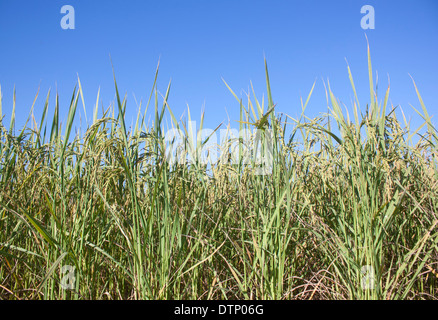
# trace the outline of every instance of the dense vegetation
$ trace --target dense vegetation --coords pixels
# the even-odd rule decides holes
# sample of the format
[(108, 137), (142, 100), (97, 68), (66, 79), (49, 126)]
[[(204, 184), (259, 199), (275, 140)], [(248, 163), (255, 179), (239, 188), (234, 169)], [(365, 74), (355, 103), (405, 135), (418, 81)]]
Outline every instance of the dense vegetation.
[[(438, 295), (438, 198), (437, 133), (417, 90), (425, 125), (412, 130), (406, 120), (397, 118), (396, 108), (388, 105), (389, 87), (380, 103), (374, 87), (369, 54), (370, 100), (367, 106), (360, 106), (349, 67), (348, 72), (355, 97), (352, 120), (327, 86), (329, 113), (313, 119), (307, 118), (304, 112), (313, 90), (302, 105), (302, 116), (298, 119), (275, 113), (267, 69), (267, 108), (252, 95), (244, 102), (239, 99), (241, 114), (239, 128), (257, 128), (261, 134), (261, 148), (270, 148), (272, 159), (268, 174), (255, 174), (256, 161), (244, 161), (244, 148), (242, 140), (225, 139), (225, 151), (237, 145), (236, 157), (222, 158), (205, 166), (197, 155), (207, 144), (208, 138), (192, 140), (184, 137), (185, 151), (193, 157), (191, 163), (171, 162), (165, 154), (172, 142), (165, 138), (164, 115), (170, 114), (172, 126), (187, 134), (191, 130), (186, 121), (177, 120), (167, 102), (170, 85), (165, 96), (159, 97), (155, 83), (148, 104), (154, 106), (155, 119), (151, 127), (145, 124), (145, 111), (140, 108), (135, 127), (126, 128), (124, 117), (127, 100), (120, 98), (115, 81), (117, 100), (98, 118), (97, 102), (92, 123), (83, 136), (71, 134), (79, 98), (83, 95), (80, 83), (73, 93), (67, 121), (63, 126), (59, 120), (59, 104), (56, 98), (54, 119), (47, 123), (49, 91), (39, 126), (31, 113), (26, 126), (14, 136), (14, 112), (8, 128), (0, 121), (0, 299), (436, 299)], [(75, 279), (65, 283), (65, 266), (72, 266)], [(72, 284), (74, 288), (66, 289), (61, 284)], [(266, 132), (272, 132), (274, 139), (268, 139)]]

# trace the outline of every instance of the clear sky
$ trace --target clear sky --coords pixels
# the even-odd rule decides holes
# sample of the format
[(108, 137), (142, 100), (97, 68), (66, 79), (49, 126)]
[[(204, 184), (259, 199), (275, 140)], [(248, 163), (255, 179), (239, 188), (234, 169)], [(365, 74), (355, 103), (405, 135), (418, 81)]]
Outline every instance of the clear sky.
[[(317, 81), (307, 114), (312, 117), (327, 111), (323, 79), (328, 79), (336, 96), (350, 108), (353, 95), (348, 78), (346, 58), (351, 68), (362, 107), (369, 103), (369, 95), (365, 33), (369, 40), (374, 71), (379, 75), (379, 96), (383, 99), (389, 76), (391, 84), (391, 102), (402, 107), (405, 113), (420, 124), (418, 117), (408, 104), (421, 109), (409, 73), (414, 78), (431, 115), (438, 114), (438, 0), (393, 1), (349, 0), (320, 1), (200, 0), (171, 1), (97, 0), (0, 0), (0, 83), (3, 95), (3, 114), (8, 122), (11, 114), (13, 89), (15, 84), (17, 96), (17, 128), (23, 125), (39, 86), (40, 94), (35, 107), (35, 115), (38, 123), (48, 89), (53, 88), (49, 108), (49, 116), (53, 115), (55, 91), (59, 91), (61, 104), (61, 118), (65, 121), (72, 92), (79, 74), (84, 92), (86, 112), (90, 121), (99, 86), (101, 90), (101, 103), (106, 108), (114, 98), (114, 86), (110, 58), (111, 54), (121, 95), (128, 94), (127, 124), (135, 120), (138, 109), (134, 98), (146, 102), (151, 90), (157, 63), (160, 58), (158, 89), (163, 95), (170, 79), (172, 83), (169, 104), (178, 118), (189, 106), (193, 117), (199, 119), (201, 109), (205, 109), (206, 127), (215, 128), (221, 121), (238, 120), (239, 105), (222, 81), (222, 76), (237, 94), (244, 97), (251, 80), (259, 100), (266, 91), (263, 57), (267, 59), (276, 111), (295, 116), (300, 113), (300, 96), (305, 99), (315, 80)], [(61, 8), (66, 4), (75, 8), (75, 30), (61, 29)], [(364, 15), (360, 12), (363, 5), (372, 5), (375, 10), (375, 29), (362, 30), (360, 21)], [(80, 102), (78, 112), (85, 121), (83, 108)]]

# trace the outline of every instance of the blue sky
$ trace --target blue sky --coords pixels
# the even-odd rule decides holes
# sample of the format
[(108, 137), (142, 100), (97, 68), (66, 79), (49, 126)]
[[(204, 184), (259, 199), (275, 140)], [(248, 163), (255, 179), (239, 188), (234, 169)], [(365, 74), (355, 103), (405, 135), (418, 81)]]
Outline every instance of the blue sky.
[[(251, 80), (259, 100), (266, 91), (263, 57), (267, 58), (274, 101), (277, 105), (276, 111), (286, 113), (294, 117), (300, 113), (300, 96), (305, 99), (315, 80), (316, 86), (306, 114), (312, 117), (327, 111), (323, 81), (329, 79), (334, 94), (350, 108), (353, 95), (347, 73), (347, 59), (352, 71), (361, 104), (365, 106), (369, 101), (369, 95), (365, 33), (369, 40), (374, 71), (379, 75), (379, 97), (383, 99), (389, 76), (391, 83), (391, 102), (402, 107), (406, 115), (411, 116), (414, 124), (421, 124), (420, 119), (408, 104), (420, 108), (409, 73), (415, 80), (430, 114), (435, 115), (438, 110), (438, 0), (396, 1), (341, 0), (331, 1), (262, 1), (256, 0), (186, 1), (126, 1), (42, 0), (38, 1), (0, 0), (0, 83), (3, 95), (3, 113), (7, 121), (11, 117), (13, 88), (15, 84), (17, 95), (17, 129), (24, 124), (39, 86), (40, 94), (35, 107), (35, 120), (39, 121), (48, 89), (53, 88), (49, 108), (49, 117), (53, 114), (55, 91), (59, 92), (61, 104), (61, 118), (65, 121), (71, 96), (79, 74), (83, 88), (87, 115), (91, 119), (99, 86), (102, 105), (106, 108), (114, 98), (115, 93), (110, 58), (111, 54), (120, 93), (128, 98), (127, 123), (134, 121), (138, 110), (134, 98), (147, 102), (152, 86), (157, 63), (160, 58), (158, 90), (164, 94), (169, 80), (173, 81), (168, 105), (179, 118), (189, 106), (193, 118), (199, 119), (201, 110), (205, 109), (205, 127), (214, 128), (222, 121), (239, 120), (239, 105), (222, 81), (223, 77), (239, 96), (244, 97)], [(75, 30), (63, 30), (59, 22), (64, 15), (60, 12), (62, 5), (72, 5), (75, 10)], [(372, 5), (375, 10), (375, 30), (362, 30), (360, 23), (363, 16), (360, 11), (363, 5)], [(81, 102), (77, 113), (85, 120)]]

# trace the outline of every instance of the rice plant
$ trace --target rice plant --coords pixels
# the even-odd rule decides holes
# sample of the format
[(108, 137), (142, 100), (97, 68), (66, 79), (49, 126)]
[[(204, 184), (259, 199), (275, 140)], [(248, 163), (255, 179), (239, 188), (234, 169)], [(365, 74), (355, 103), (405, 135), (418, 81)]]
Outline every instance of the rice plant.
[[(46, 119), (51, 91), (47, 94), (41, 119), (37, 123), (32, 108), (25, 126), (15, 135), (15, 91), (9, 128), (4, 124), (0, 101), (0, 299), (373, 299), (436, 299), (438, 295), (438, 195), (437, 132), (415, 85), (422, 111), (414, 110), (425, 120), (422, 126), (414, 129), (389, 103), (389, 86), (382, 101), (375, 90), (370, 54), (368, 47), (370, 99), (363, 113), (349, 67), (348, 74), (355, 97), (352, 120), (328, 85), (327, 92), (329, 112), (313, 119), (304, 115), (315, 85), (302, 105), (302, 113), (299, 119), (277, 113), (265, 60), (267, 101), (258, 99), (253, 89), (243, 102), (225, 82), (240, 107), (240, 119), (202, 135), (204, 113), (196, 133), (191, 126), (190, 109), (186, 119), (178, 119), (169, 105), (170, 83), (164, 96), (159, 95), (157, 87), (158, 67), (149, 100), (145, 108), (140, 105), (135, 126), (128, 128), (125, 123), (126, 97), (120, 97), (114, 75), (116, 99), (98, 118), (99, 92), (91, 122), (83, 135), (71, 136), (79, 99), (83, 96), (80, 80), (73, 91), (66, 123), (60, 124), (58, 95), (53, 119)], [(240, 132), (258, 133), (258, 147), (232, 132), (237, 122)], [(254, 153), (269, 154), (269, 167), (260, 175), (260, 170), (266, 163), (255, 161)], [(219, 128), (226, 129), (226, 137), (217, 144), (208, 143)], [(153, 108), (154, 122), (146, 125), (146, 112)], [(170, 130), (179, 133), (171, 139), (165, 133)], [(220, 157), (211, 156), (220, 149)]]

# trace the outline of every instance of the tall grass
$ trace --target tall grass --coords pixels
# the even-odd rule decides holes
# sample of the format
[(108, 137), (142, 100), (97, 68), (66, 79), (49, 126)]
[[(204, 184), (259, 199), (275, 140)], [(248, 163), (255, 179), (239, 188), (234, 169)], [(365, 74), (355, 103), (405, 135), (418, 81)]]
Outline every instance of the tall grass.
[[(0, 123), (0, 296), (4, 299), (436, 299), (438, 295), (438, 220), (437, 216), (438, 198), (437, 134), (415, 84), (422, 111), (415, 110), (425, 119), (422, 127), (412, 129), (405, 119), (400, 120), (394, 107), (388, 105), (389, 86), (381, 103), (374, 88), (369, 50), (370, 101), (363, 115), (349, 67), (348, 73), (355, 97), (352, 122), (328, 84), (327, 92), (329, 112), (311, 120), (304, 114), (313, 91), (312, 87), (299, 119), (276, 114), (266, 63), (267, 102), (257, 100), (254, 89), (244, 102), (228, 87), (240, 106), (239, 128), (261, 130), (261, 147), (272, 150), (272, 165), (268, 174), (256, 174), (259, 165), (253, 161), (244, 161), (245, 145), (231, 134), (231, 123), (227, 127), (230, 133), (220, 147), (225, 156), (206, 167), (199, 158), (209, 139), (201, 137), (204, 114), (194, 140), (187, 138), (192, 131), (190, 111), (187, 122), (176, 118), (167, 102), (170, 91), (170, 83), (164, 96), (159, 96), (156, 83), (158, 68), (150, 98), (145, 108), (140, 105), (135, 127), (128, 128), (125, 122), (126, 98), (120, 98), (114, 76), (116, 101), (98, 117), (98, 94), (92, 121), (83, 136), (71, 135), (79, 98), (83, 96), (79, 79), (71, 99), (66, 124), (62, 127), (59, 118), (59, 100), (57, 95), (53, 120), (46, 119), (51, 92), (47, 94), (41, 119), (38, 124), (31, 111), (24, 128), (15, 135), (15, 91), (10, 126)], [(171, 116), (171, 127), (184, 133), (185, 152), (192, 156), (192, 163), (171, 162), (166, 155), (173, 143), (164, 136), (166, 112)], [(74, 287), (67, 290), (63, 288), (64, 266), (74, 267)], [(154, 108), (154, 122), (147, 126), (145, 119), (148, 108)], [(238, 158), (231, 157), (231, 149), (237, 145)], [(268, 138), (268, 128), (274, 139)]]

